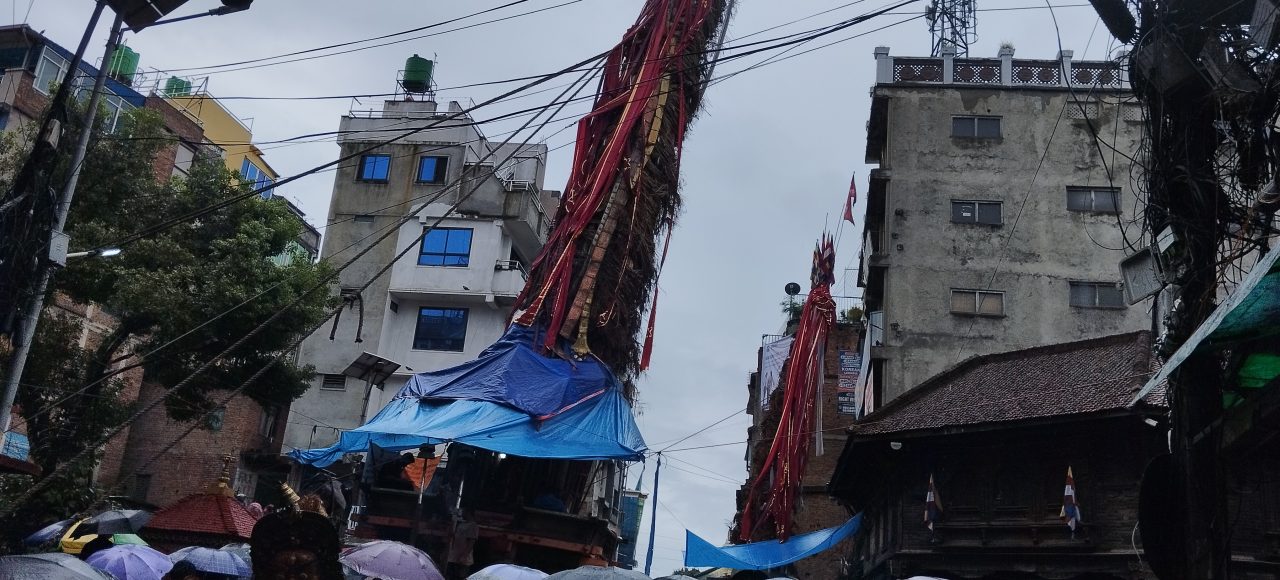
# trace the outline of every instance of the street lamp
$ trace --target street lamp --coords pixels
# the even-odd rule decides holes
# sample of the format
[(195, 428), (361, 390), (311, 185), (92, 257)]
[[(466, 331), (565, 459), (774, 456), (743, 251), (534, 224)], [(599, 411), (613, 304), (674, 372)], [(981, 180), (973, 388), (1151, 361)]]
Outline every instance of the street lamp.
[(119, 248), (106, 248), (102, 249), (98, 249), (78, 252), (74, 252), (66, 254), (65, 258), (69, 259), (87, 257), (104, 257), (102, 258), (113, 257), (118, 255), (123, 251)]
[(131, 25), (124, 30), (135, 32), (145, 27), (151, 27), (208, 16), (218, 16), (248, 10), (253, 0), (222, 0), (222, 6), (205, 12), (191, 15), (156, 21), (144, 24)]
[[(222, 7), (201, 14), (162, 21), (158, 20), (183, 4), (188, 0), (98, 0), (77, 50), (69, 64), (62, 84), (55, 95), (50, 114), (45, 117), (39, 134), (45, 139), (58, 133), (54, 112), (64, 115), (70, 82), (77, 73), (86, 46), (105, 7), (109, 5), (116, 14), (104, 51), (103, 64), (97, 72), (84, 115), (82, 127), (93, 127), (99, 99), (103, 92), (110, 61), (120, 40), (126, 23), (132, 32), (150, 26), (211, 15), (221, 15), (248, 9), (253, 0), (222, 0)], [(20, 311), (21, 325), (11, 340), (12, 347), (9, 364), (0, 387), (0, 446), (4, 442), (11, 420), (13, 404), (34, 336), (36, 326), (44, 305), (44, 300), (55, 265), (65, 265), (59, 258), (66, 259), (67, 236), (63, 231), (92, 133), (87, 129), (81, 131), (70, 161), (71, 172), (60, 193), (50, 235), (48, 262), (40, 265), (32, 298)], [(109, 256), (119, 253), (119, 248), (89, 251), (85, 256)], [(34, 151), (24, 165), (24, 173), (35, 174), (26, 169), (34, 166), (36, 155)], [(25, 186), (21, 188), (15, 183), (14, 190), (25, 190)]]

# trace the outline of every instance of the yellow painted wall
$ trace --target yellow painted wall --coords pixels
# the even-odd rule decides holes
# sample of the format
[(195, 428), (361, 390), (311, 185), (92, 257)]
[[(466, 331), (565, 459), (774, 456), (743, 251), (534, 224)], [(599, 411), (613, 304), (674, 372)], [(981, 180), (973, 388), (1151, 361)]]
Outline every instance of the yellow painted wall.
[(214, 97), (207, 94), (197, 94), (188, 96), (167, 97), (168, 101), (174, 106), (190, 116), (202, 125), (205, 138), (223, 149), (226, 166), (238, 174), (246, 157), (273, 180), (278, 180), (279, 175), (263, 158), (262, 152), (252, 144), (252, 133), (243, 123)]

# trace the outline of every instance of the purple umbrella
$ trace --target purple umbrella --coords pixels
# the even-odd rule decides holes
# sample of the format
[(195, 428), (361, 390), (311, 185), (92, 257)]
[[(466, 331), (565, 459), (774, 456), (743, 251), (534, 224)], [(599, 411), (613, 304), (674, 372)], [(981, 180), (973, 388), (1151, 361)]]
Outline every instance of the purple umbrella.
[(159, 580), (174, 566), (166, 555), (150, 547), (137, 545), (120, 545), (93, 553), (86, 561), (89, 565), (112, 574), (121, 580)]
[(340, 558), (340, 562), (361, 575), (388, 580), (444, 580), (443, 576), (429, 556), (420, 550), (399, 542), (378, 540), (353, 548)]

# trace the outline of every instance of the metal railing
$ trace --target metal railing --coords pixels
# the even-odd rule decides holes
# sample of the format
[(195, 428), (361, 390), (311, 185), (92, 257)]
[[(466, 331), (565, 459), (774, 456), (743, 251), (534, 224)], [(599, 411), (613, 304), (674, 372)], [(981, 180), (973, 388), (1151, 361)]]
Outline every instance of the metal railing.
[(1115, 89), (1128, 89), (1127, 71), (1121, 64), (1124, 59), (1123, 55), (1112, 61), (1072, 61), (1073, 51), (1061, 50), (1055, 60), (1014, 60), (1012, 48), (1002, 48), (997, 58), (957, 58), (953, 47), (944, 48), (941, 57), (892, 57), (887, 47), (876, 47), (877, 84), (947, 84), (1001, 86), (1071, 87)]

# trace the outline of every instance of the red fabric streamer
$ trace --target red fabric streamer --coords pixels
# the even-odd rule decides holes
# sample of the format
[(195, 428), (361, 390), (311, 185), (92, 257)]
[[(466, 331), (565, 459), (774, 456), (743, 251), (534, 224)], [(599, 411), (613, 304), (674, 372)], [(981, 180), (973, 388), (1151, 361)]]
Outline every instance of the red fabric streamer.
[[(762, 526), (772, 522), (774, 535), (783, 542), (791, 536), (795, 504), (809, 456), (809, 448), (813, 438), (814, 413), (818, 389), (823, 379), (823, 356), (829, 331), (834, 323), (836, 306), (829, 289), (834, 280), (834, 242), (829, 236), (824, 235), (821, 244), (815, 248), (811, 290), (804, 304), (783, 378), (784, 382), (783, 402), (778, 429), (759, 473), (751, 484), (740, 521), (739, 540), (750, 542)], [(765, 489), (771, 474), (773, 485)]]
[[(562, 199), (562, 207), (550, 238), (533, 263), (531, 281), (516, 299), (517, 310), (516, 323), (528, 326), (538, 323), (548, 323), (545, 346), (552, 350), (560, 337), (573, 338), (561, 332), (577, 297), (585, 287), (592, 296), (597, 279), (582, 275), (581, 250), (594, 242), (600, 218), (604, 215), (620, 182), (625, 182), (633, 170), (632, 152), (643, 148), (654, 122), (652, 113), (661, 98), (678, 98), (681, 104), (676, 129), (676, 163), (687, 120), (684, 108), (684, 83), (677, 81), (700, 71), (684, 71), (683, 57), (704, 49), (694, 44), (704, 23), (709, 22), (719, 4), (714, 0), (648, 0), (635, 24), (626, 33), (622, 41), (607, 55), (594, 109), (578, 123), (577, 144), (571, 171)], [(645, 342), (643, 366), (647, 361), (653, 323), (651, 317)], [(670, 95), (660, 94), (665, 79), (671, 88)], [(628, 186), (622, 193), (634, 194)]]

